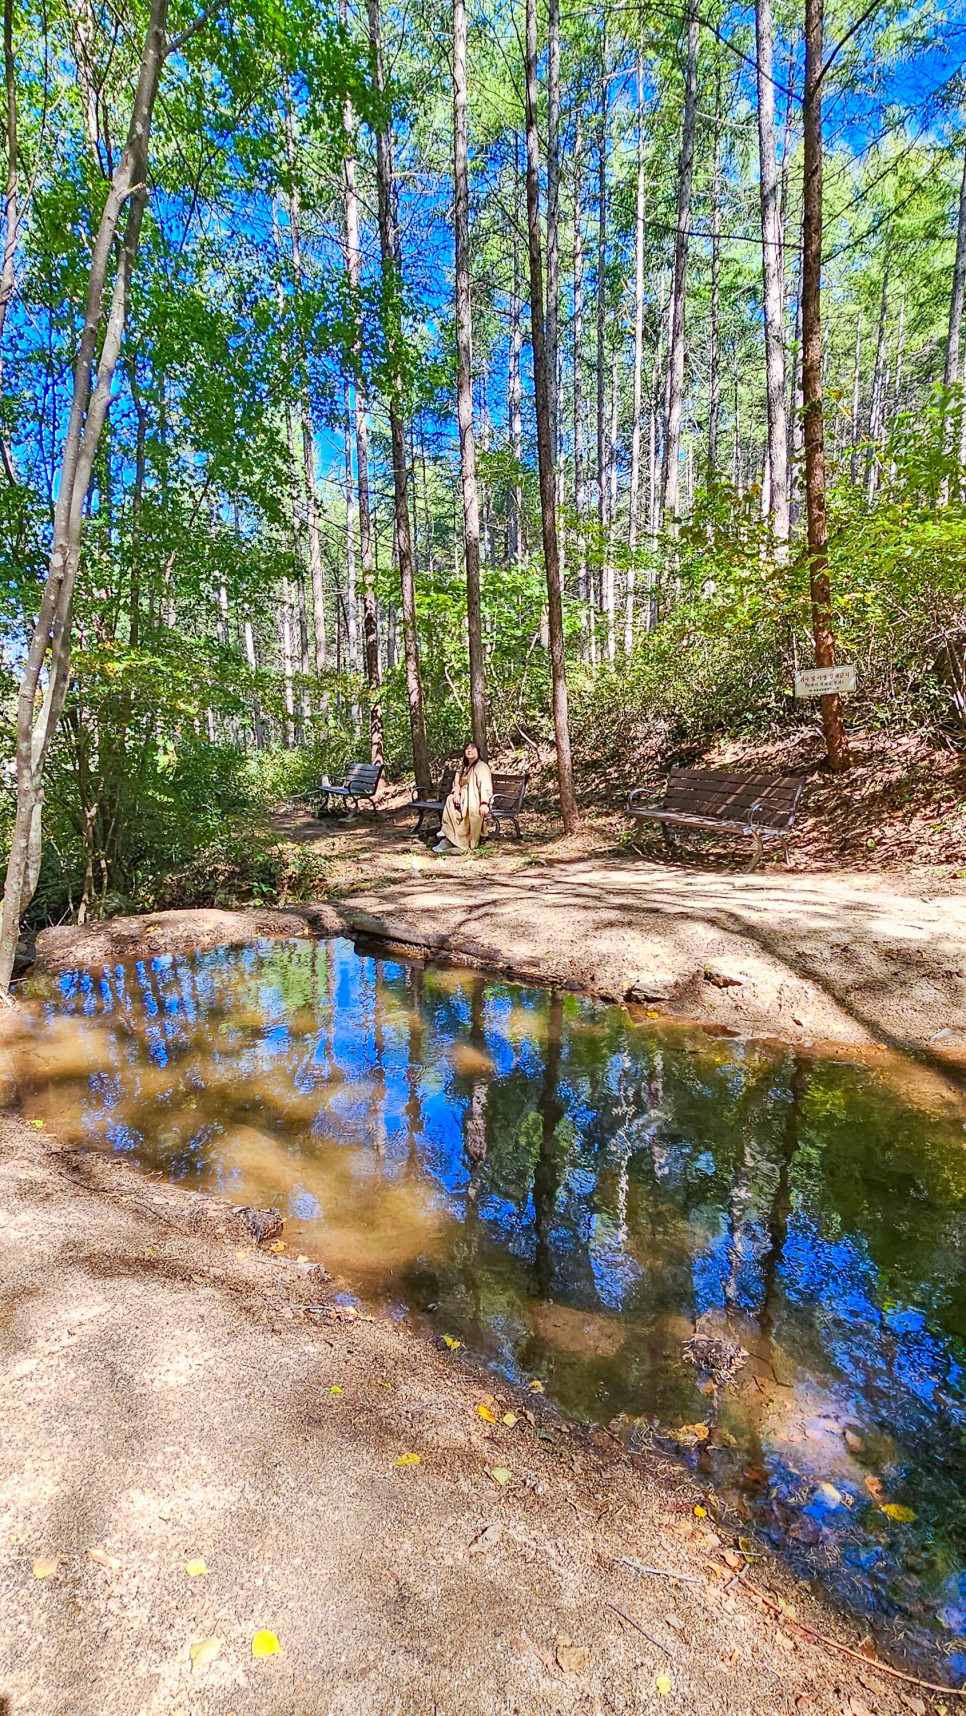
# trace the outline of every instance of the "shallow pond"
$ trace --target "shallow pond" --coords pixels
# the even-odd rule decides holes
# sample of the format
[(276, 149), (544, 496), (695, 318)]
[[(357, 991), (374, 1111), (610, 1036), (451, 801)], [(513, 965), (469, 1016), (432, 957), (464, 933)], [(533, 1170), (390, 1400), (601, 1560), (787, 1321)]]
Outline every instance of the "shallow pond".
[[(66, 1138), (124, 1153), (142, 1166), (240, 1203), (280, 1206), (290, 1247), (321, 1258), (360, 1293), (433, 1326), (513, 1379), (537, 1379), (567, 1413), (611, 1428), (632, 1447), (673, 1449), (694, 1468), (732, 1522), (747, 1520), (893, 1645), (959, 1680), (966, 1676), (966, 1381), (964, 1377), (966, 1157), (965, 1111), (898, 1073), (685, 1030), (582, 999), (368, 957), (337, 941), (268, 943), (64, 975), (29, 987), (7, 1098)], [(686, 1345), (697, 1333), (728, 1344), (697, 1353)]]

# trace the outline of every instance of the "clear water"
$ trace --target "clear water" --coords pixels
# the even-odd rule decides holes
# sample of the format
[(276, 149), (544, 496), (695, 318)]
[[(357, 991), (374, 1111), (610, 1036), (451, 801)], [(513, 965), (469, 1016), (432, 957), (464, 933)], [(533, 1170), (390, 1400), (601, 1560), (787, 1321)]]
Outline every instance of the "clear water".
[[(318, 1257), (362, 1294), (433, 1325), (513, 1379), (537, 1379), (567, 1413), (611, 1428), (631, 1446), (676, 1451), (702, 1478), (731, 1523), (748, 1522), (855, 1611), (883, 1641), (959, 1681), (966, 1675), (966, 1274), (966, 1112), (909, 1068), (856, 1065), (676, 1028), (589, 1001), (366, 956), (340, 941), (272, 943), (69, 974), (33, 988), (7, 1064), (7, 1099), (67, 1138), (120, 1153), (175, 1180), (244, 1203), (281, 1207), (290, 1248)], [(738, 1343), (748, 1357), (730, 1382), (686, 1363), (685, 1343), (698, 1332)]]

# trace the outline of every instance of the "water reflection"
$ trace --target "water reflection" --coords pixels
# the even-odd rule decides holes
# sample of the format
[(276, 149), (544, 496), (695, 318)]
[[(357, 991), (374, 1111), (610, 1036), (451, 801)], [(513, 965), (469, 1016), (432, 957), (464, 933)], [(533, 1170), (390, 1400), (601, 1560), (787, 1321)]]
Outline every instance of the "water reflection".
[[(358, 955), (347, 942), (268, 944), (70, 974), (36, 993), (7, 1066), (8, 1089), (65, 1137), (109, 1147), (169, 1176), (243, 1202), (282, 1206), (290, 1243), (319, 1256), (365, 1291), (408, 1306), (512, 1376), (538, 1376), (566, 1410), (612, 1426), (631, 1444), (675, 1446), (728, 1500), (848, 1601), (962, 1675), (965, 1619), (963, 1218), (966, 1199), (963, 1114), (924, 1112), (864, 1068), (633, 1023), (621, 1009)], [(745, 1355), (733, 1377), (684, 1362), (695, 1335)]]

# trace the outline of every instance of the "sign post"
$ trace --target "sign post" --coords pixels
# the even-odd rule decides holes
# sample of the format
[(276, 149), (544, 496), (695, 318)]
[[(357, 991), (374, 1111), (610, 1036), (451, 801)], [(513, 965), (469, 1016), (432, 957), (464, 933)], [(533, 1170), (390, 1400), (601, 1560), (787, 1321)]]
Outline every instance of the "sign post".
[(856, 691), (856, 670), (853, 664), (834, 667), (822, 667), (796, 672), (794, 678), (794, 694), (796, 699), (818, 698), (836, 693), (847, 694)]

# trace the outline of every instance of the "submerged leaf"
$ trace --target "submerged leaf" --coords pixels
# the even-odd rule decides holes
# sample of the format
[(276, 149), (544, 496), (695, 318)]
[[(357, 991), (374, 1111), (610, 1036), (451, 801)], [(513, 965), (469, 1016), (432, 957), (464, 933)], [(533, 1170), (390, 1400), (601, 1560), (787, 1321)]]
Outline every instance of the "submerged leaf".
[(447, 1334), (443, 1334), (442, 1339), (444, 1344), (449, 1350), (454, 1352), (461, 1348), (462, 1342), (458, 1339)]
[(529, 1391), (536, 1393), (540, 1393), (544, 1392), (544, 1386), (543, 1382), (537, 1379), (529, 1381), (528, 1387)]
[(911, 1523), (917, 1518), (915, 1511), (904, 1504), (892, 1503), (886, 1503), (881, 1506), (881, 1511), (892, 1520), (899, 1523)]

